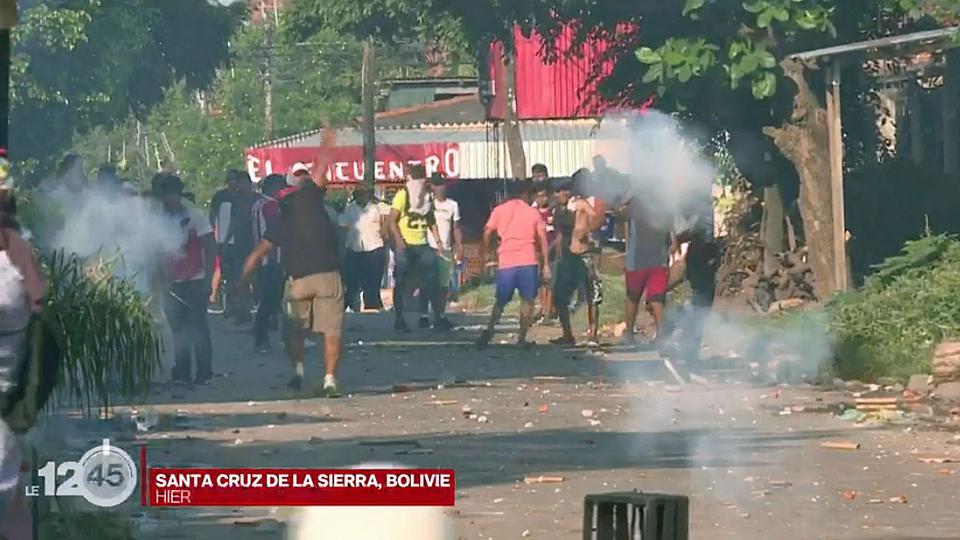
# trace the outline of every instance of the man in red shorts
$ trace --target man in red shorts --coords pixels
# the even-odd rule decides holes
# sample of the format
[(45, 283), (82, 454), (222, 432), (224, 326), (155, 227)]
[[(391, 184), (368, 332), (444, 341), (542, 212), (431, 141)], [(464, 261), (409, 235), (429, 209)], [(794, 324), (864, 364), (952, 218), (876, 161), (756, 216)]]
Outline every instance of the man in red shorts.
[(669, 257), (671, 252), (672, 240), (670, 231), (664, 227), (653, 225), (646, 219), (643, 211), (634, 200), (628, 206), (631, 219), (627, 243), (627, 250), (625, 262), (626, 272), (625, 333), (622, 340), (626, 344), (635, 344), (635, 325), (641, 298), (645, 298), (651, 309), (658, 338), (663, 319), (663, 312), (669, 281)]

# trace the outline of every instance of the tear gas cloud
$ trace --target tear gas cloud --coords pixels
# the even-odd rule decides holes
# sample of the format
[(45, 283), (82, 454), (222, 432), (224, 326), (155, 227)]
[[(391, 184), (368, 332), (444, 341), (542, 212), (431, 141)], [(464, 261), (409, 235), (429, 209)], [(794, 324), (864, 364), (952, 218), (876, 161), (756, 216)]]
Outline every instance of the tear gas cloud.
[(79, 160), (63, 173), (62, 181), (50, 194), (63, 211), (64, 226), (49, 242), (50, 247), (87, 258), (98, 254), (111, 262), (111, 269), (116, 276), (131, 279), (140, 293), (149, 294), (151, 277), (166, 256), (177, 251), (181, 244), (180, 232), (174, 221), (166, 216), (156, 201), (96, 183), (81, 190), (75, 188), (86, 183), (82, 170), (83, 164)]
[[(745, 514), (764, 506), (762, 499), (767, 491), (780, 489), (771, 482), (786, 479), (784, 469), (795, 467), (816, 469), (812, 456), (810, 463), (785, 462), (783, 456), (784, 438), (790, 438), (779, 430), (775, 433), (764, 427), (764, 418), (778, 413), (763, 406), (784, 406), (790, 404), (758, 400), (759, 389), (752, 398), (744, 397), (741, 385), (705, 386), (690, 383), (677, 393), (643, 392), (631, 402), (631, 424), (636, 431), (636, 441), (629, 449), (633, 459), (657, 467), (669, 468), (668, 461), (678, 461), (687, 483), (683, 494), (689, 495), (697, 512), (723, 507), (724, 511)], [(668, 309), (668, 324), (678, 328), (667, 341), (677, 339), (678, 350), (683, 350), (685, 331), (695, 324), (703, 324), (702, 357), (717, 356), (730, 359), (745, 377), (760, 385), (795, 384), (814, 375), (821, 364), (831, 358), (832, 346), (825, 319), (813, 316), (774, 327), (745, 317), (712, 312), (706, 308), (689, 305)], [(791, 486), (789, 496), (809, 500), (824, 496), (831, 479), (822, 477), (814, 485)], [(810, 533), (817, 530), (816, 518), (805, 526)], [(627, 379), (631, 375), (625, 368), (621, 375)], [(760, 467), (748, 474), (745, 467)]]
[[(767, 465), (770, 477), (782, 477), (783, 464), (780, 451), (772, 441), (782, 436), (765, 433), (758, 418), (772, 413), (753, 403), (744, 415), (740, 391), (689, 384), (678, 393), (641, 392), (631, 405), (632, 419), (637, 438), (628, 450), (639, 463), (650, 463), (652, 467), (671, 467), (665, 462), (679, 460), (689, 482), (687, 494), (692, 496), (694, 505), (716, 508), (720, 502), (731, 503), (742, 509), (758, 506), (756, 491), (765, 489), (763, 477), (754, 483), (746, 481), (739, 468), (750, 465)], [(671, 116), (655, 111), (643, 113), (622, 111), (606, 115), (595, 135), (597, 155), (590, 166), (594, 177), (586, 193), (618, 206), (629, 201), (628, 216), (665, 229), (683, 230), (696, 226), (713, 227), (712, 186), (717, 173), (713, 164), (702, 152), (690, 128)], [(796, 383), (817, 373), (817, 368), (832, 357), (832, 342), (825, 317), (806, 316), (773, 326), (749, 317), (722, 314), (690, 302), (668, 308), (665, 338), (683, 352), (699, 351), (700, 356), (732, 357), (745, 377), (759, 384)], [(803, 497), (818, 497), (825, 482), (803, 488)], [(621, 376), (628, 379), (637, 375), (624, 363)], [(622, 365), (614, 362), (607, 365), (616, 370)], [(798, 496), (801, 490), (794, 486), (792, 496)], [(703, 330), (703, 340), (699, 341), (698, 328)]]
[(597, 196), (613, 206), (631, 202), (630, 214), (635, 217), (641, 216), (653, 226), (686, 229), (696, 226), (712, 226), (713, 215), (712, 200), (712, 184), (716, 174), (713, 164), (701, 154), (694, 140), (683, 135), (690, 127), (682, 125), (676, 118), (651, 109), (643, 113), (635, 111), (617, 111), (605, 115), (594, 137), (596, 154), (590, 167), (593, 171), (594, 180), (586, 190), (590, 196)]

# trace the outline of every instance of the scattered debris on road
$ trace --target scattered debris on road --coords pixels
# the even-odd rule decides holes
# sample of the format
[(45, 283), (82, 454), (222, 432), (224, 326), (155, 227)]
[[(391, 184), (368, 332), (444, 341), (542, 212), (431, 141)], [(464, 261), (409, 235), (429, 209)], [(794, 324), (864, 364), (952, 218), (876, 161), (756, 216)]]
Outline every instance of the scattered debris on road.
[(844, 450), (856, 450), (860, 448), (860, 444), (850, 441), (826, 441), (821, 443), (821, 447), (829, 449)]
[(563, 483), (565, 480), (565, 478), (561, 476), (527, 476), (523, 478), (525, 484), (535, 484), (558, 483)]

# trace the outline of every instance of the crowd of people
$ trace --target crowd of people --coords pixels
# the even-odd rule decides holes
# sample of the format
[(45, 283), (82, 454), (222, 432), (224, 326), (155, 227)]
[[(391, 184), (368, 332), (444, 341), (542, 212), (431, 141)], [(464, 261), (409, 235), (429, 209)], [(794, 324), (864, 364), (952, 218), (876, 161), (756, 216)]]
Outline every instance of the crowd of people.
[[(154, 177), (149, 192), (137, 194), (106, 165), (97, 174), (104, 188), (146, 198), (175, 235), (178, 248), (166, 253), (160, 269), (159, 306), (172, 334), (172, 381), (206, 386), (213, 376), (213, 351), (208, 315), (221, 313), (239, 325), (251, 324), (253, 346), (258, 353), (271, 352), (270, 330), (281, 331), (284, 349), (294, 369), (288, 386), (298, 392), (304, 387), (306, 350), (317, 340), (323, 344), (324, 376), (317, 393), (331, 398), (339, 395), (337, 372), (343, 348), (344, 312), (383, 311), (385, 303), (380, 293), (392, 273), (394, 331), (408, 334), (407, 310), (413, 304), (419, 327), (448, 331), (455, 327), (445, 312), (451, 295), (459, 287), (464, 259), (464, 243), (459, 204), (447, 195), (447, 180), (440, 174), (427, 175), (423, 165), (411, 164), (405, 168), (406, 180), (387, 205), (366, 186), (356, 187), (342, 213), (331, 208), (325, 178), (298, 164), (287, 175), (271, 174), (255, 185), (244, 171), (227, 172), (226, 187), (214, 195), (208, 212), (202, 211), (177, 175), (161, 172)], [(551, 343), (567, 347), (577, 344), (571, 321), (573, 311), (586, 307), (588, 346), (598, 345), (600, 310), (605, 297), (599, 263), (602, 251), (598, 232), (610, 214), (620, 215), (628, 224), (625, 260), (624, 344), (636, 344), (636, 319), (644, 305), (654, 321), (654, 345), (660, 339), (672, 257), (686, 244), (686, 277), (693, 287), (692, 305), (704, 311), (713, 301), (713, 276), (717, 255), (709, 226), (671, 228), (649, 220), (640, 195), (628, 189), (618, 191), (616, 197), (600, 197), (598, 187), (611, 181), (602, 170), (581, 169), (569, 178), (550, 178), (546, 165), (534, 165), (531, 179), (513, 183), (512, 197), (492, 209), (482, 234), (481, 267), (495, 272), (495, 305), (476, 345), (487, 347), (507, 304), (520, 295), (519, 346), (530, 347), (529, 328), (557, 320), (563, 333)], [(43, 304), (45, 285), (31, 249), (20, 233), (12, 190), (0, 189), (0, 378), (0, 403), (9, 397), (26, 344), (28, 322)], [(0, 422), (0, 513), (17, 476), (16, 436), (7, 423)], [(64, 188), (79, 194), (85, 184), (75, 163), (64, 165)], [(682, 354), (697, 355), (703, 317), (691, 320), (692, 333)], [(324, 148), (314, 170), (322, 171), (334, 142), (331, 130), (324, 133)]]
[[(409, 333), (408, 310), (416, 312), (418, 327), (448, 331), (456, 327), (446, 314), (450, 296), (460, 283), (464, 252), (459, 203), (447, 195), (447, 180), (440, 174), (427, 175), (423, 165), (411, 164), (405, 168), (406, 180), (388, 203), (379, 200), (367, 185), (353, 189), (346, 207), (339, 213), (330, 206), (325, 178), (298, 164), (287, 176), (272, 174), (261, 180), (258, 191), (245, 172), (228, 172), (227, 186), (213, 197), (208, 217), (183, 199), (183, 182), (167, 174), (154, 186), (166, 212), (177, 219), (184, 231), (183, 248), (170, 266), (170, 294), (165, 311), (173, 333), (175, 353), (174, 381), (190, 382), (191, 351), (196, 368), (195, 384), (207, 384), (212, 374), (207, 313), (220, 313), (242, 325), (252, 321), (255, 351), (266, 354), (271, 351), (270, 330), (282, 327), (283, 345), (294, 371), (288, 387), (301, 391), (305, 379), (305, 351), (317, 338), (322, 343), (325, 371), (320, 393), (329, 397), (338, 395), (337, 370), (341, 354), (344, 312), (384, 311), (382, 292), (392, 277), (392, 308), (396, 333)], [(489, 344), (506, 305), (518, 294), (521, 302), (519, 345), (530, 346), (528, 336), (531, 326), (558, 321), (563, 333), (551, 342), (565, 347), (577, 344), (571, 316), (582, 305), (588, 319), (587, 346), (599, 346), (600, 309), (605, 297), (599, 268), (602, 248), (598, 233), (610, 214), (619, 214), (628, 224), (625, 260), (624, 344), (636, 344), (636, 318), (644, 305), (654, 321), (653, 337), (660, 339), (670, 275), (670, 259), (693, 233), (649, 222), (637, 195), (625, 189), (613, 197), (598, 197), (600, 183), (610, 181), (598, 170), (581, 169), (569, 178), (550, 178), (546, 165), (534, 165), (531, 179), (514, 184), (513, 197), (492, 209), (482, 237), (481, 265), (496, 272), (495, 303), (487, 326), (476, 341), (481, 348)], [(695, 301), (707, 305), (712, 301), (712, 285), (710, 295), (696, 291)], [(486, 262), (496, 244), (496, 260)]]
[[(558, 319), (563, 333), (550, 343), (569, 347), (577, 343), (570, 316), (581, 305), (587, 311), (587, 347), (599, 346), (600, 309), (604, 299), (603, 281), (599, 270), (602, 248), (599, 232), (613, 214), (627, 224), (624, 277), (626, 294), (621, 345), (637, 346), (637, 317), (643, 305), (653, 321), (648, 345), (663, 350), (666, 336), (664, 310), (670, 284), (684, 277), (693, 287), (692, 310), (684, 317), (681, 355), (696, 359), (702, 334), (703, 318), (713, 303), (714, 279), (718, 256), (712, 237), (712, 219), (701, 216), (702, 208), (690, 216), (676, 216), (672, 226), (653, 219), (641, 194), (601, 162), (594, 170), (580, 169), (569, 178), (551, 179), (545, 164), (533, 165), (531, 180), (521, 184), (513, 198), (494, 209), (485, 227), (481, 254), (485, 261), (495, 238), (499, 239), (496, 262), (488, 265), (497, 267), (495, 305), (487, 326), (476, 343), (481, 347), (488, 344), (506, 305), (518, 292), (521, 302), (518, 344), (529, 347), (527, 337), (530, 326)], [(671, 281), (671, 260), (684, 260), (682, 275)], [(538, 298), (540, 311), (534, 315)]]

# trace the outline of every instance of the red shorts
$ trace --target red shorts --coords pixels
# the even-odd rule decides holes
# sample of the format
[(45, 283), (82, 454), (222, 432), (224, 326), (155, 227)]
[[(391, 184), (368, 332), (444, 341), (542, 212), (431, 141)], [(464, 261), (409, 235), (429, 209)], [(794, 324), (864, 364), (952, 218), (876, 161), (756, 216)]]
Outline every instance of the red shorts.
[(626, 271), (626, 288), (629, 295), (634, 298), (637, 298), (645, 293), (648, 302), (664, 302), (667, 291), (669, 282), (669, 272), (667, 267), (653, 267), (632, 271)]

